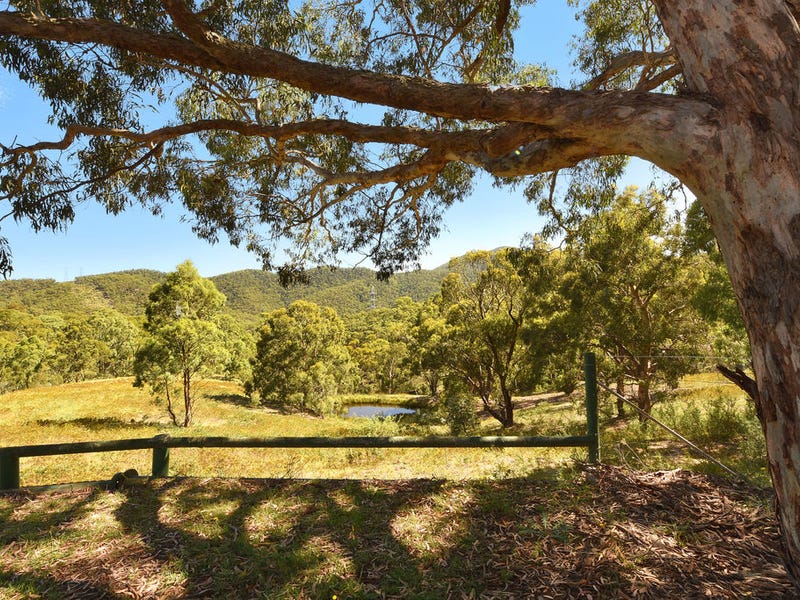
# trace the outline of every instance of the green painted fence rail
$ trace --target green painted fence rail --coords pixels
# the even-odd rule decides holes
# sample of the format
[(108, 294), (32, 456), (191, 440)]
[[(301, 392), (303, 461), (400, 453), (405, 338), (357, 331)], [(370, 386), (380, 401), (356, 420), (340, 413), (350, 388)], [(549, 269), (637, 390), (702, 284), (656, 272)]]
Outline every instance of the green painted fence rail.
[(497, 448), (522, 447), (588, 447), (590, 462), (599, 462), (599, 443), (597, 409), (597, 394), (594, 355), (588, 353), (585, 358), (587, 422), (587, 434), (579, 436), (482, 436), (468, 437), (434, 436), (419, 437), (407, 436), (379, 437), (364, 436), (352, 437), (276, 437), (260, 438), (256, 437), (240, 438), (214, 437), (174, 437), (164, 434), (149, 438), (33, 445), (0, 448), (0, 491), (20, 488), (20, 458), (60, 455), (149, 449), (153, 450), (152, 477), (167, 477), (169, 466), (169, 449), (174, 448)]

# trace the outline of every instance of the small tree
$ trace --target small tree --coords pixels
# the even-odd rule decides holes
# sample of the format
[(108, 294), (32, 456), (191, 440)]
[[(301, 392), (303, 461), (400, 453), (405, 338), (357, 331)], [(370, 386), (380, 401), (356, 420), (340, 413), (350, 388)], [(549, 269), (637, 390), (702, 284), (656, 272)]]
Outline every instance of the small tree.
[(450, 267), (453, 271), (442, 283), (442, 302), (449, 328), (444, 341), (447, 348), (447, 366), (453, 372), (458, 374), (474, 393), (480, 397), (486, 411), (506, 427), (514, 424), (512, 392), (523, 363), (522, 358), (520, 332), (529, 309), (523, 276), (512, 262), (508, 250), (472, 252), (451, 262)]
[[(186, 261), (177, 267), (176, 271), (168, 274), (164, 282), (155, 286), (149, 297), (144, 327), (146, 335), (144, 342), (136, 353), (134, 367), (136, 378), (134, 386), (149, 384), (155, 395), (165, 394), (167, 410), (174, 424), (188, 427), (192, 421), (195, 400), (192, 395), (192, 380), (199, 375), (212, 372), (213, 368), (225, 358), (226, 352), (222, 332), (216, 321), (225, 302), (225, 296), (219, 292), (211, 281), (201, 278), (191, 261)], [(181, 383), (183, 398), (183, 420), (179, 419), (174, 409), (171, 389), (177, 380)]]
[(333, 309), (305, 301), (296, 301), (287, 308), (275, 310), (266, 316), (266, 321), (260, 329), (256, 349), (256, 355), (252, 362), (252, 381), (248, 387), (259, 392), (262, 402), (273, 403), (285, 408), (304, 410), (317, 414), (331, 413), (336, 409), (333, 397), (347, 385), (351, 367), (349, 353), (345, 345), (344, 324)]

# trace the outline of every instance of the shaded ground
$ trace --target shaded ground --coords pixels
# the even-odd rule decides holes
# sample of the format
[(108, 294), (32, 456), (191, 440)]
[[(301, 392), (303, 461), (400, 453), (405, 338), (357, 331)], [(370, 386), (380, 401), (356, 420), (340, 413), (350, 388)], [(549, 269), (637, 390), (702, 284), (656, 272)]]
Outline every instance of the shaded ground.
[(416, 598), (795, 598), (778, 553), (779, 538), (764, 492), (683, 471), (641, 473), (603, 466), (568, 472), (546, 472), (528, 478), (491, 481), (350, 481), (179, 479), (128, 482), (115, 492), (91, 489), (0, 494), (0, 598)]

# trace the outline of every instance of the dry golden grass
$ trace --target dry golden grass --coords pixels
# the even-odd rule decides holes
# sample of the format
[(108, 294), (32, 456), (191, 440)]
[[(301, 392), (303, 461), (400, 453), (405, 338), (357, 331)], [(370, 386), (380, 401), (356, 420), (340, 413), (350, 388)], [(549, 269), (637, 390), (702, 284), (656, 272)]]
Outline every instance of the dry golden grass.
[[(172, 426), (162, 406), (155, 403), (145, 391), (133, 387), (131, 379), (124, 378), (25, 390), (4, 395), (0, 415), (0, 437), (4, 446), (153, 437), (164, 432), (173, 435), (247, 437), (293, 436), (396, 435), (407, 433), (395, 422), (333, 417), (321, 418), (300, 414), (289, 415), (250, 405), (237, 384), (219, 381), (201, 381), (196, 386), (195, 424), (186, 430)], [(170, 473), (177, 476), (233, 477), (376, 478), (380, 479), (425, 478), (465, 479), (521, 475), (541, 466), (571, 462), (571, 456), (585, 456), (585, 450), (543, 449), (324, 449), (188, 449), (171, 449)], [(24, 458), (20, 462), (21, 484), (25, 486), (108, 479), (115, 473), (134, 467), (140, 474), (149, 474), (151, 465), (151, 450)], [(542, 432), (536, 424), (541, 418), (523, 418), (513, 433)], [(445, 433), (444, 427), (425, 427), (423, 433)], [(561, 404), (562, 416), (574, 412), (572, 404)], [(498, 433), (491, 421), (486, 420), (485, 433)], [(576, 412), (568, 420), (581, 420)]]

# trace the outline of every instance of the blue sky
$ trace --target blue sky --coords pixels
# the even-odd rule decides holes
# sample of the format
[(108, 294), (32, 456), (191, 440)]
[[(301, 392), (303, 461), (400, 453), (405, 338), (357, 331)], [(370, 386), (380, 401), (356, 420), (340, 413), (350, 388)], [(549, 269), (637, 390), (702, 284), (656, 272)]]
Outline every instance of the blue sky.
[[(179, 206), (170, 207), (158, 218), (139, 208), (133, 208), (118, 216), (107, 215), (97, 203), (77, 206), (75, 221), (63, 232), (33, 232), (25, 222), (18, 224), (8, 219), (0, 223), (0, 234), (8, 238), (14, 257), (13, 279), (30, 278), (50, 278), (62, 281), (85, 275), (139, 268), (169, 271), (185, 259), (191, 259), (204, 277), (242, 269), (261, 268), (258, 259), (244, 250), (233, 248), (224, 240), (215, 245), (197, 239)], [(526, 204), (521, 194), (492, 188), (486, 181), (480, 181), (472, 195), (449, 209), (445, 217), (446, 230), (431, 244), (428, 254), (421, 259), (422, 268), (433, 268), (472, 249), (490, 249), (507, 245), (517, 245), (525, 233), (537, 231), (542, 224), (534, 208)], [(568, 51), (571, 39), (578, 29), (573, 10), (562, 0), (540, 0), (517, 43), (529, 58), (558, 71), (558, 81), (565, 86), (574, 77)], [(47, 125), (48, 108), (34, 92), (0, 68), (0, 142), (10, 145), (15, 135), (20, 143), (60, 138), (59, 132)], [(649, 168), (637, 162), (626, 179), (628, 183), (646, 185), (650, 178)]]

